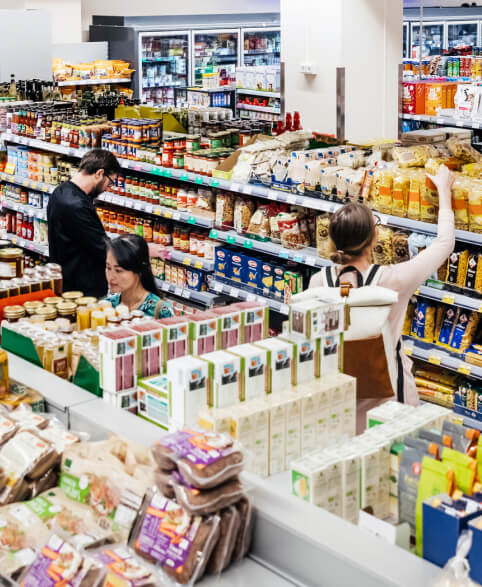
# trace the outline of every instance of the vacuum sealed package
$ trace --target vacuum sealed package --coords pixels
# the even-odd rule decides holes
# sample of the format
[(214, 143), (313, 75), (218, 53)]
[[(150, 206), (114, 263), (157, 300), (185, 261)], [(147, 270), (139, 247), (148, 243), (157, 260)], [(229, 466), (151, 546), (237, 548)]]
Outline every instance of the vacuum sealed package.
[(80, 437), (65, 429), (65, 427), (60, 424), (60, 422), (54, 419), (50, 421), (47, 426), (39, 432), (39, 436), (51, 443), (59, 455), (61, 455), (67, 447), (80, 441)]
[[(212, 514), (237, 502), (243, 495), (243, 488), (241, 482), (237, 479), (232, 479), (212, 489), (201, 490), (188, 486), (183, 483), (175, 482), (173, 486), (176, 500), (180, 504), (191, 514), (204, 515)], [(177, 474), (174, 471), (173, 475)]]
[(232, 559), (233, 554), (241, 524), (240, 514), (234, 505), (225, 509), (220, 512), (220, 536), (209, 561), (207, 568), (207, 573), (212, 574), (219, 574), (228, 567)]
[(46, 418), (30, 409), (25, 407), (21, 405), (21, 406), (16, 409), (10, 413), (10, 418), (17, 422), (20, 428), (34, 428), (43, 429), (47, 427), (49, 422)]
[(159, 566), (163, 574), (163, 578), (169, 579), (180, 584), (192, 586), (195, 582), (201, 579), (220, 535), (219, 525), (220, 521), (219, 516), (202, 517), (198, 516), (192, 516), (180, 505), (156, 493), (148, 492), (145, 498), (129, 539), (129, 543), (138, 555), (150, 562)]
[(19, 424), (15, 421), (0, 412), (0, 446), (2, 445), (15, 435), (19, 428)]
[(89, 556), (82, 553), (58, 535), (52, 534), (39, 552), (32, 563), (22, 576), (21, 581), (22, 587), (52, 587), (62, 585), (80, 587), (97, 587), (105, 574), (103, 567)]
[[(470, 454), (471, 449), (477, 445), (480, 434), (478, 430), (468, 428), (447, 420), (443, 422), (442, 431), (443, 438), (450, 437), (451, 441), (451, 448), (463, 454)], [(446, 446), (450, 446), (447, 443)]]
[(166, 471), (178, 469), (186, 483), (193, 487), (200, 489), (209, 489), (217, 486), (237, 476), (242, 470), (244, 466), (244, 458), (238, 444), (226, 435), (204, 432), (199, 432), (188, 430), (181, 430), (162, 437), (152, 449), (153, 455), (160, 469)]
[(128, 548), (122, 544), (117, 544), (88, 553), (89, 556), (104, 569), (105, 573), (102, 581), (102, 587), (156, 587), (163, 584), (157, 572), (149, 566), (145, 564), (141, 558), (137, 556)]
[(240, 516), (240, 526), (236, 541), (232, 557), (232, 561), (235, 562), (244, 558), (248, 553), (251, 543), (254, 519), (253, 518), (253, 505), (251, 499), (246, 495), (236, 503), (236, 507)]

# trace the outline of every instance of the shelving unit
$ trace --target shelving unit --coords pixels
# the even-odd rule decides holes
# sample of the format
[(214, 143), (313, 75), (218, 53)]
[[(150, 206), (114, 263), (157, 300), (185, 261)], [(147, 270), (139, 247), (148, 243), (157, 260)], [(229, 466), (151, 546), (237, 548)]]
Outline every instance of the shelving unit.
[(13, 211), (24, 211), (29, 215), (44, 221), (48, 220), (47, 219), (46, 210), (42, 209), (34, 208), (28, 205), (23, 204), (9, 201), (10, 200), (4, 200), (0, 203), (2, 207)]
[(405, 114), (400, 114), (401, 118), (405, 120), (411, 120), (427, 122), (434, 124), (449, 126), (452, 126), (477, 130), (478, 129), (482, 129), (482, 122), (478, 122), (469, 120), (462, 120), (454, 117), (442, 116), (419, 115)]
[(99, 78), (97, 79), (75, 80), (58, 81), (57, 83), (59, 87), (68, 86), (75, 86), (94, 85), (126, 83), (131, 83), (131, 78)]
[(12, 244), (23, 249), (40, 254), (44, 256), (48, 257), (49, 254), (48, 245), (41, 245), (24, 239), (15, 235), (7, 233), (6, 238), (12, 242)]
[(172, 247), (166, 247), (166, 254), (167, 252), (166, 260), (179, 263), (184, 265), (190, 267), (208, 272), (212, 272), (214, 269), (214, 261), (205, 259), (200, 257), (179, 251), (175, 249), (171, 246)]
[(283, 302), (277, 301), (271, 298), (260, 295), (255, 292), (250, 292), (247, 286), (244, 290), (242, 285), (235, 282), (231, 282), (233, 285), (226, 282), (221, 281), (215, 278), (210, 281), (210, 288), (211, 290), (220, 294), (224, 294), (230, 297), (244, 301), (251, 301), (264, 302), (268, 307), (277, 312), (282, 314), (287, 315), (289, 310), (289, 306)]
[(436, 288), (429, 285), (425, 285), (420, 287), (416, 293), (424, 297), (447, 304), (479, 312), (482, 312), (482, 299), (478, 299), (467, 295), (460, 294), (445, 290)]
[(41, 191), (47, 193), (52, 193), (56, 186), (36, 181), (17, 175), (9, 174), (1, 171), (0, 175), (0, 179), (7, 182), (17, 185), (29, 188), (34, 190)]
[(159, 289), (165, 292), (203, 305), (209, 308), (213, 307), (220, 296), (210, 292), (201, 292), (186, 288), (178, 287), (170, 283), (157, 279), (156, 278), (156, 283)]
[(463, 359), (436, 345), (419, 341), (408, 336), (403, 336), (403, 342), (404, 350), (407, 355), (427, 362), (476, 379), (482, 380), (482, 368), (463, 361)]
[(279, 108), (259, 106), (246, 104), (238, 103), (236, 107), (238, 110), (255, 111), (255, 112), (270, 113), (280, 115), (281, 113), (280, 109)]
[(273, 98), (281, 98), (281, 93), (279, 92), (265, 90), (261, 90), (244, 88), (236, 88), (237, 94), (250, 95), (259, 96)]

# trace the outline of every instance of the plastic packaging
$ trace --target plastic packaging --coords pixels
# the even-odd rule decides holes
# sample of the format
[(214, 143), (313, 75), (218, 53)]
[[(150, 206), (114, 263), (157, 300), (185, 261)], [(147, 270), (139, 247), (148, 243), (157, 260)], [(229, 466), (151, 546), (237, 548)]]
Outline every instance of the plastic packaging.
[(469, 572), (470, 568), (467, 560), (467, 556), (472, 546), (472, 533), (469, 531), (463, 531), (459, 537), (455, 556), (448, 560), (441, 574), (432, 582), (432, 587), (475, 587), (476, 585), (469, 577)]
[(91, 558), (104, 568), (105, 576), (102, 585), (106, 587), (110, 586), (121, 587), (156, 587), (163, 584), (158, 574), (151, 566), (147, 566), (141, 558), (123, 544), (116, 544), (88, 553)]
[(241, 521), (240, 514), (234, 505), (220, 512), (220, 536), (217, 544), (212, 554), (207, 567), (208, 574), (219, 574), (228, 567), (231, 561), (241, 525)]
[(235, 504), (240, 516), (241, 523), (232, 557), (232, 561), (235, 562), (244, 558), (248, 552), (251, 544), (253, 528), (253, 506), (251, 498), (249, 496), (245, 495), (240, 501)]
[(239, 480), (235, 479), (231, 480), (215, 488), (206, 490), (200, 490), (185, 485), (179, 482), (174, 482), (173, 486), (177, 502), (193, 515), (206, 515), (214, 513), (237, 502), (243, 495), (243, 487)]

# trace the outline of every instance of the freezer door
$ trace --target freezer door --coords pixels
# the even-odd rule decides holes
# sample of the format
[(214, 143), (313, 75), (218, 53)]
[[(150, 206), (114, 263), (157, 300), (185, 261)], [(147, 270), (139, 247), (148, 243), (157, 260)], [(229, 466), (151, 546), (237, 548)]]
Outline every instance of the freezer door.
[[(444, 47), (445, 23), (439, 22), (432, 23), (423, 25), (422, 52), (422, 58), (428, 57), (434, 55), (441, 55)], [(418, 24), (412, 23), (411, 32), (411, 58), (419, 58), (420, 46), (420, 25)]]
[(242, 31), (243, 39), (242, 37), (243, 57), (242, 64), (247, 66), (268, 65), (278, 65), (280, 62), (280, 28), (244, 28)]
[(139, 34), (139, 85), (141, 102), (152, 105), (161, 104), (175, 106), (175, 87), (185, 87), (189, 85), (190, 61), (190, 31), (174, 31), (172, 32), (144, 32)]
[(193, 31), (193, 81), (194, 85), (202, 85), (202, 74), (213, 72), (225, 69), (234, 75), (236, 66), (238, 66), (240, 61), (240, 29), (220, 30), (207, 30)]
[(460, 21), (458, 22), (451, 22), (447, 23), (447, 48), (450, 49), (460, 46), (477, 46), (478, 40), (478, 21)]

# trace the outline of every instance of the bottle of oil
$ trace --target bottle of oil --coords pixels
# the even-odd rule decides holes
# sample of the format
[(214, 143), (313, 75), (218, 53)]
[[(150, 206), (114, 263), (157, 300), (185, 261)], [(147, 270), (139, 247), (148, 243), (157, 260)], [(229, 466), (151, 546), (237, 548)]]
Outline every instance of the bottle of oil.
[(16, 99), (17, 99), (17, 90), (16, 85), (15, 78), (14, 74), (11, 74), (11, 79), (8, 93), (11, 98)]

